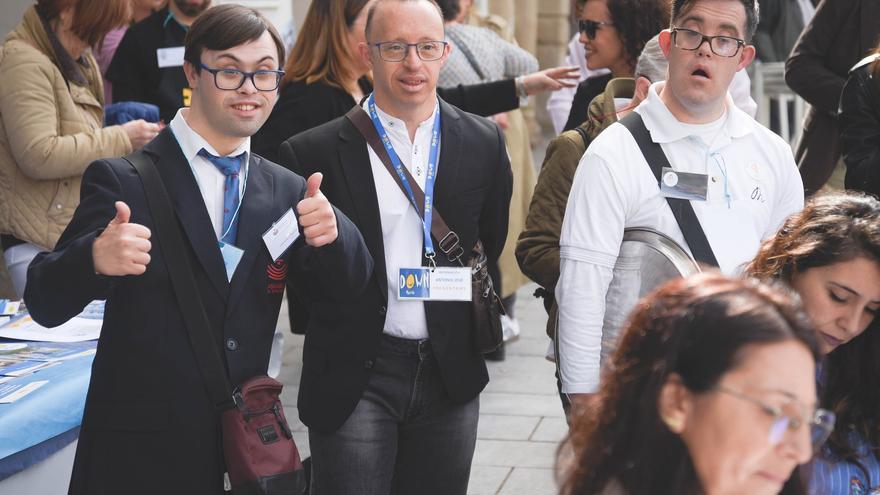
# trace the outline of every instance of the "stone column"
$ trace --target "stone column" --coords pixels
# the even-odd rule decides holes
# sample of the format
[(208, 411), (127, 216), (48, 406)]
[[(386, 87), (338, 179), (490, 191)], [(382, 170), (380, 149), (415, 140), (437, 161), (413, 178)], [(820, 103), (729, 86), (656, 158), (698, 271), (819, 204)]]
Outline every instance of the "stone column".
[[(571, 0), (541, 0), (537, 15), (537, 45), (535, 53), (542, 68), (554, 67), (561, 64), (567, 52), (567, 45), (570, 38), (570, 24)], [(549, 95), (544, 94), (535, 98), (536, 117), (538, 122), (545, 131), (552, 133), (552, 124), (546, 111), (546, 103)]]

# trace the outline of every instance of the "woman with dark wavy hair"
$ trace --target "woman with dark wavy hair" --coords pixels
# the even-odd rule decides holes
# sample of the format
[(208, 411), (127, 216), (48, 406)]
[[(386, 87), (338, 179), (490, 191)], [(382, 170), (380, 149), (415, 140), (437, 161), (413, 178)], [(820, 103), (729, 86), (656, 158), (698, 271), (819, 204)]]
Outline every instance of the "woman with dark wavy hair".
[(806, 311), (814, 323), (824, 359), (820, 367), (819, 384), (821, 403), (836, 414), (838, 427), (812, 467), (809, 492), (824, 495), (872, 494), (880, 492), (880, 464), (877, 453), (880, 448), (880, 388), (877, 381), (880, 376), (880, 294), (880, 201), (864, 194), (849, 192), (821, 195), (809, 200), (803, 211), (789, 218), (775, 237), (767, 240), (747, 270), (750, 275), (766, 280), (777, 279), (790, 284), (801, 296)]
[[(786, 292), (758, 282), (729, 279), (712, 272), (670, 282), (641, 301), (629, 319), (619, 347), (603, 377), (598, 406), (575, 420), (568, 442), (561, 449), (560, 462), (567, 475), (561, 488), (564, 495), (618, 495), (673, 494), (680, 495), (777, 494), (796, 466), (809, 460), (815, 447), (823, 441), (833, 426), (833, 415), (816, 408), (815, 363), (818, 353), (814, 330), (795, 302)], [(569, 445), (572, 453), (570, 463), (565, 460)]]
[(580, 40), (585, 47), (587, 66), (589, 70), (609, 69), (611, 73), (589, 78), (579, 84), (572, 105), (564, 130), (571, 130), (587, 121), (589, 103), (605, 90), (605, 86), (612, 78), (633, 77), (637, 59), (648, 41), (669, 25), (670, 17), (669, 1), (659, 0), (587, 0), (582, 10), (579, 22)]

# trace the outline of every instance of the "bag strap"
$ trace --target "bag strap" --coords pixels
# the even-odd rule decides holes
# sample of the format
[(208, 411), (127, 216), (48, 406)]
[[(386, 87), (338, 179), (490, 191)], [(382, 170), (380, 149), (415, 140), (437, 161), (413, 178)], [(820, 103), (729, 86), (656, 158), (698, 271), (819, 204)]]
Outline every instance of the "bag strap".
[[(375, 128), (369, 116), (364, 109), (359, 106), (355, 106), (346, 114), (346, 118), (354, 125), (363, 136), (368, 144), (380, 159), (404, 194), (408, 196), (406, 189), (400, 177), (396, 171), (378, 133)], [(438, 246), (451, 262), (458, 261), (462, 264), (461, 257), (465, 252), (461, 245), (459, 236), (451, 230), (435, 206), (432, 210), (432, 222), (431, 231), (434, 238), (438, 240)], [(416, 203), (413, 205), (419, 215), (423, 218), (424, 193), (407, 168), (403, 166), (403, 171), (412, 188)], [(475, 248), (479, 255), (483, 254), (483, 245), (478, 239)]]
[[(689, 200), (666, 197), (673, 214), (696, 261), (715, 267), (719, 266), (718, 262)], [(659, 186), (663, 167), (672, 167), (660, 145), (652, 140), (650, 133), (638, 112), (631, 112), (627, 116), (619, 120), (631, 133), (653, 173)]]
[(572, 129), (574, 130), (579, 134), (583, 142), (585, 150), (588, 146), (589, 148), (590, 140), (586, 130), (579, 126)]
[(448, 30), (445, 34), (455, 43), (455, 47), (461, 51), (465, 56), (469, 64), (479, 78), (481, 82), (487, 81), (487, 79), (477, 60), (477, 58), (471, 50), (468, 43), (464, 42), (455, 30)]
[(232, 404), (232, 393), (224, 366), (221, 360), (195, 280), (193, 272), (181, 234), (181, 229), (176, 219), (166, 188), (152, 160), (142, 151), (137, 151), (123, 158), (131, 164), (140, 176), (153, 222), (153, 235), (162, 249), (171, 284), (183, 317), (186, 331), (210, 399), (218, 411), (227, 408)]

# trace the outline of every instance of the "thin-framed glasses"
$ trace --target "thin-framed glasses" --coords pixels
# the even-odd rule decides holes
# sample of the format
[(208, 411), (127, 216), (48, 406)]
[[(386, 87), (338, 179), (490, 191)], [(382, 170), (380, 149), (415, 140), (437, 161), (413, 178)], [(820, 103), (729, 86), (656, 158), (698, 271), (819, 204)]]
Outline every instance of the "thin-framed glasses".
[(676, 27), (671, 29), (674, 46), (685, 50), (694, 51), (698, 50), (704, 42), (708, 42), (711, 50), (715, 54), (722, 57), (733, 57), (737, 55), (746, 42), (742, 39), (728, 36), (706, 36), (699, 32), (689, 29)]
[(795, 405), (795, 402), (791, 402), (781, 407), (772, 406), (761, 400), (734, 390), (718, 385), (714, 390), (754, 404), (761, 408), (764, 412), (773, 418), (772, 424), (768, 433), (768, 439), (773, 444), (779, 444), (787, 431), (797, 431), (804, 423), (810, 427), (811, 444), (814, 452), (818, 451), (832, 433), (836, 418), (834, 413), (824, 409), (818, 408), (811, 414), (803, 415), (803, 410)]
[(595, 39), (598, 29), (602, 26), (613, 26), (613, 23), (609, 22), (596, 21), (592, 20), (578, 20), (578, 28), (580, 33), (584, 33), (588, 39), (593, 40)]
[(238, 90), (244, 83), (246, 79), (250, 78), (255, 88), (260, 91), (273, 91), (277, 89), (284, 74), (283, 70), (259, 70), (252, 72), (246, 72), (235, 69), (220, 69), (210, 68), (199, 62), (200, 67), (213, 75), (216, 88), (223, 90)]
[(423, 61), (434, 61), (439, 59), (444, 55), (447, 42), (443, 41), (427, 41), (416, 43), (407, 43), (395, 41), (374, 43), (371, 45), (376, 47), (382, 60), (389, 62), (399, 62), (405, 59), (409, 51), (409, 47), (414, 47), (419, 58)]

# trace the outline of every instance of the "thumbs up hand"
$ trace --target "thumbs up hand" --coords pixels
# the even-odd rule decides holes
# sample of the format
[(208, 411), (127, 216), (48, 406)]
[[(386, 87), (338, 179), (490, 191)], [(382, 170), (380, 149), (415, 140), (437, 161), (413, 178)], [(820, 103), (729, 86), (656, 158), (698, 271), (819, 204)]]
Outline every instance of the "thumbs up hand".
[(299, 223), (303, 228), (306, 244), (315, 247), (320, 247), (334, 242), (338, 235), (335, 213), (330, 203), (320, 190), (323, 177), (321, 173), (314, 173), (308, 178), (305, 196), (297, 205), (297, 211), (299, 215)]
[(144, 226), (130, 222), (131, 211), (127, 204), (118, 200), (115, 204), (116, 210), (116, 215), (109, 223), (103, 232), (95, 240), (92, 246), (92, 255), (95, 272), (102, 275), (117, 276), (143, 274), (150, 261), (151, 242), (149, 241), (151, 234), (150, 230)]

